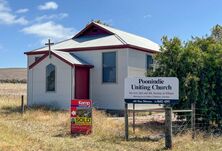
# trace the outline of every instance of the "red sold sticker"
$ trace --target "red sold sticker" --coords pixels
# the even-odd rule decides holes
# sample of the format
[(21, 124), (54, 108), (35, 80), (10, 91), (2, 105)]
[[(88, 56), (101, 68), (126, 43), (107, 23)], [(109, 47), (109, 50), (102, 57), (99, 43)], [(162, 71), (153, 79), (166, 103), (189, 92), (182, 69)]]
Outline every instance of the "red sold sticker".
[(71, 134), (90, 134), (92, 131), (92, 101), (90, 100), (85, 100), (79, 99), (77, 100), (72, 100), (71, 103)]

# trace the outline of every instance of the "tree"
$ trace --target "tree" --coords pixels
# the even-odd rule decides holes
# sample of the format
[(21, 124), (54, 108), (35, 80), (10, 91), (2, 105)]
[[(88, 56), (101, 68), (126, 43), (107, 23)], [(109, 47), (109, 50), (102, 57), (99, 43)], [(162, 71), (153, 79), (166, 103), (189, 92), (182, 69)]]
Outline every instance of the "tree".
[[(182, 43), (179, 38), (175, 37), (171, 39), (168, 39), (165, 35), (162, 39), (161, 53), (157, 54), (155, 58), (155, 61), (156, 59), (158, 65), (155, 71), (156, 72), (150, 73), (149, 77), (150, 76), (157, 76), (174, 77), (178, 77), (180, 86), (180, 91), (179, 89), (180, 95), (180, 102), (177, 107), (180, 108), (186, 108), (191, 105), (190, 104), (191, 102), (195, 102), (197, 98), (192, 96), (193, 95), (197, 96), (198, 94), (198, 87), (195, 87), (195, 89), (189, 90), (190, 87), (199, 81), (198, 75), (200, 71), (201, 65), (202, 60), (200, 59), (201, 53), (199, 49), (191, 44), (192, 43), (182, 44)], [(189, 100), (189, 103), (186, 102)]]
[(214, 40), (218, 42), (222, 42), (222, 26), (217, 24), (217, 25), (213, 27), (211, 32), (211, 36)]
[(106, 26), (108, 26), (110, 25), (98, 19), (92, 19), (91, 22), (95, 22)]
[(190, 108), (191, 102), (196, 102), (196, 106), (199, 110), (196, 111), (200, 114), (203, 114), (207, 117), (205, 122), (215, 121), (218, 125), (220, 127), (222, 120), (222, 26), (216, 25), (213, 29), (210, 36), (201, 37), (196, 37), (186, 42), (182, 43), (180, 39), (176, 37), (169, 39), (165, 36), (162, 39), (161, 53), (156, 55), (155, 59), (158, 64), (154, 72), (149, 72), (147, 76), (156, 76), (177, 77), (179, 80), (180, 91), (179, 89), (180, 96), (180, 100), (178, 104), (172, 107), (179, 109)]

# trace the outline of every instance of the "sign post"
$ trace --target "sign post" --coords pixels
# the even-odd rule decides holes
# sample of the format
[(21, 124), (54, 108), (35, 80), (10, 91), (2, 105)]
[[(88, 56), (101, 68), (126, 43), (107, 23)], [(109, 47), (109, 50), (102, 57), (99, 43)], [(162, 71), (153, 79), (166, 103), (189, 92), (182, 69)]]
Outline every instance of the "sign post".
[[(137, 104), (165, 104), (169, 105), (178, 103), (179, 97), (179, 80), (175, 77), (129, 77), (125, 79), (124, 95), (125, 105), (125, 139), (128, 140), (128, 107), (127, 103), (132, 103), (133, 105), (133, 113), (134, 111), (134, 105)], [(165, 107), (165, 147), (169, 149), (172, 148), (172, 109), (171, 107), (167, 107), (166, 109)], [(135, 118), (133, 114), (133, 129), (135, 132), (134, 126), (135, 122)]]
[(77, 100), (72, 100), (71, 103), (71, 134), (90, 134), (92, 131), (92, 101), (90, 100), (85, 100), (79, 99)]

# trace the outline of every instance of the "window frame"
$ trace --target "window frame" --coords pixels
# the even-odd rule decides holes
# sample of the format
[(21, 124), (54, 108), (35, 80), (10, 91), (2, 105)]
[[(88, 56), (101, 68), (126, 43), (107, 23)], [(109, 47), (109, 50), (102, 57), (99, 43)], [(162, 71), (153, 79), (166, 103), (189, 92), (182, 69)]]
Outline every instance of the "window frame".
[[(146, 54), (146, 70), (149, 71), (149, 70), (152, 71), (154, 70), (154, 67), (152, 67), (154, 63), (153, 55), (149, 54)], [(152, 60), (152, 64), (150, 64), (149, 65), (151, 65), (152, 68), (149, 67), (148, 69), (148, 57), (149, 56), (150, 56)]]
[[(56, 77), (57, 73), (57, 69), (55, 65), (51, 63), (50, 63), (47, 65), (46, 64), (45, 71), (45, 92), (48, 93), (55, 93), (57, 89), (57, 75)], [(51, 64), (52, 65), (55, 67), (55, 90), (53, 91), (48, 91), (47, 88), (47, 66)]]
[[(117, 67), (118, 63), (118, 55), (117, 51), (109, 51), (107, 52), (102, 52), (101, 55), (101, 59), (102, 57), (101, 61), (102, 71), (101, 78), (102, 76), (101, 80), (101, 83), (104, 84), (117, 84), (118, 82), (118, 65)], [(106, 53), (115, 53), (115, 70), (116, 70), (115, 74), (116, 78), (115, 76), (115, 81), (113, 82), (104, 82), (103, 79), (103, 70), (104, 72), (103, 63), (103, 54), (105, 54)]]

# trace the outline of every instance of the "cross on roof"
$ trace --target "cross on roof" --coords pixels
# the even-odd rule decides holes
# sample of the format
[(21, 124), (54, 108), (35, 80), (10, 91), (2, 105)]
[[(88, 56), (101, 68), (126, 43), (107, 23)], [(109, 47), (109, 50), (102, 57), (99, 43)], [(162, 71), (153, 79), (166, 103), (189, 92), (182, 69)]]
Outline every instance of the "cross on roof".
[(49, 56), (51, 59), (51, 45), (54, 45), (54, 43), (52, 43), (51, 44), (50, 39), (48, 39), (48, 43), (45, 43), (45, 46), (46, 44), (49, 48)]

